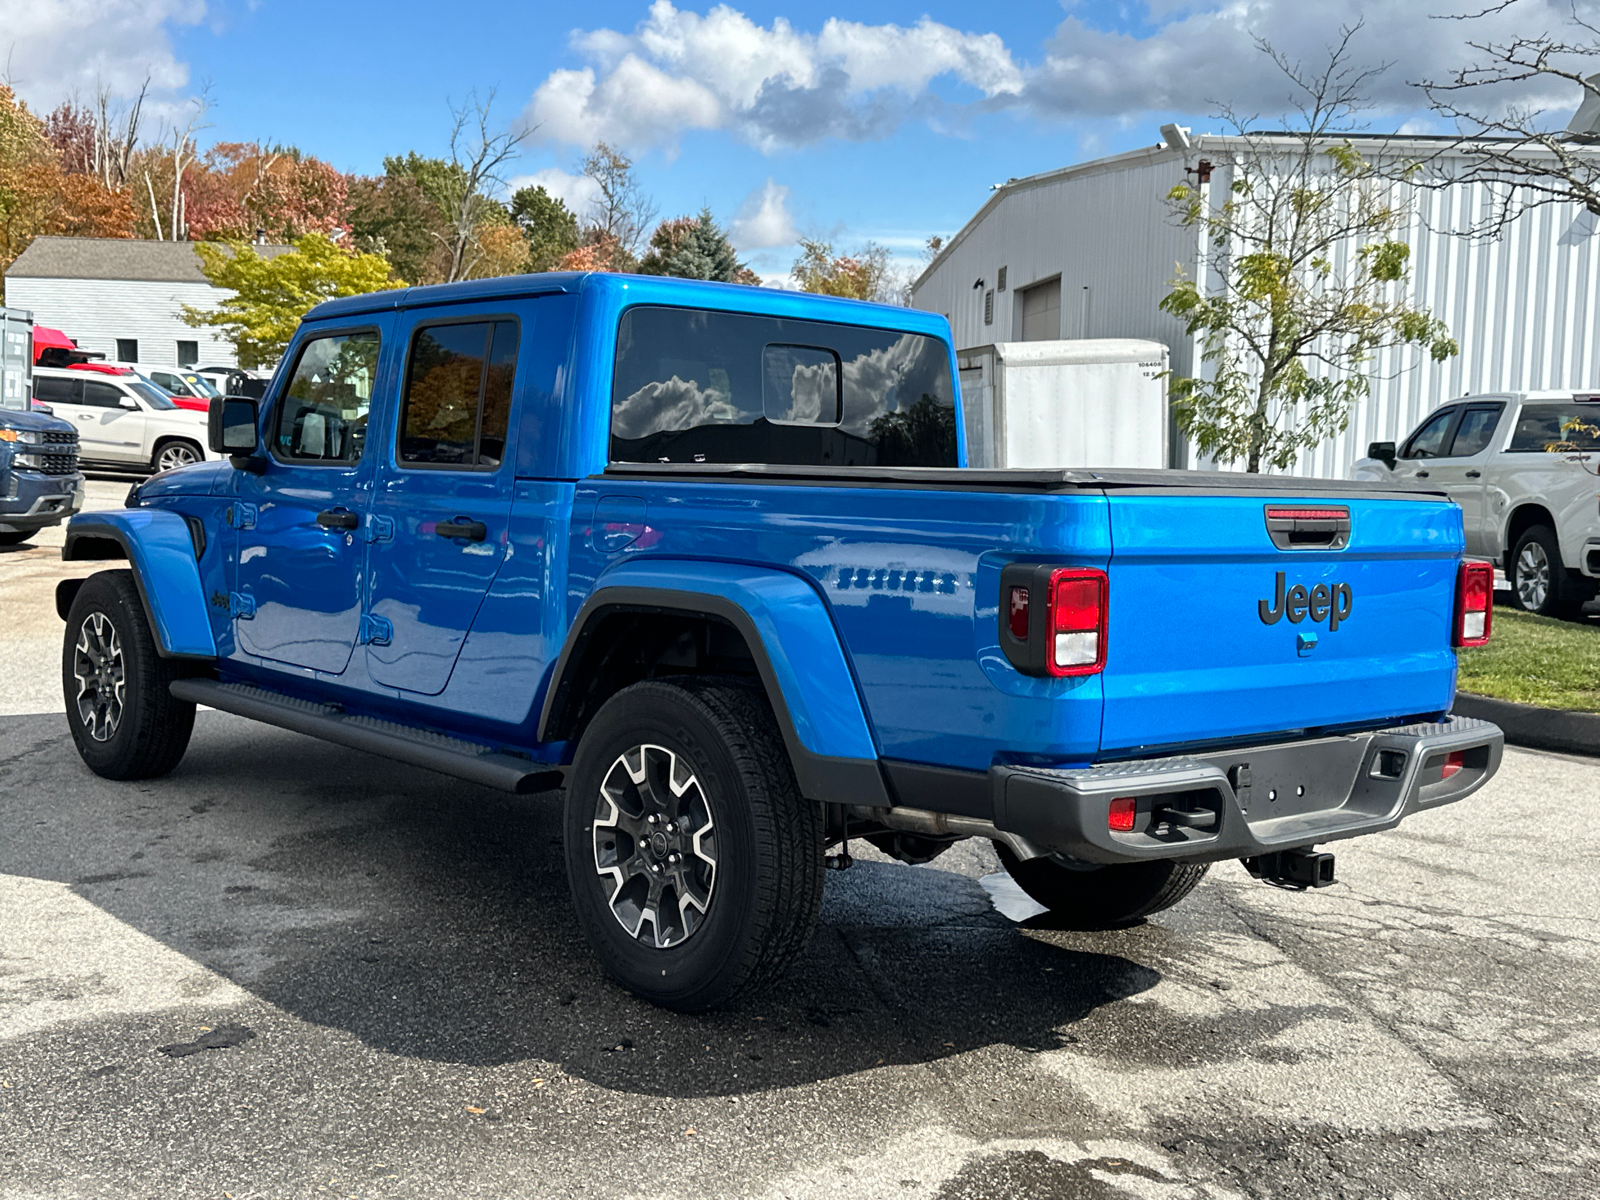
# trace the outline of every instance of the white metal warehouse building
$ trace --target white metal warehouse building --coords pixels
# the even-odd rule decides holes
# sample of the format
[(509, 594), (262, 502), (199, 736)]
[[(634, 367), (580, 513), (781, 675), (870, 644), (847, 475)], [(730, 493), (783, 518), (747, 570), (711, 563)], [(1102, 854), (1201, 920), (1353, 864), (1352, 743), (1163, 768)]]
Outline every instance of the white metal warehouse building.
[[(997, 342), (1061, 338), (1147, 338), (1166, 343), (1175, 375), (1196, 374), (1197, 347), (1179, 322), (1157, 308), (1180, 267), (1192, 279), (1203, 248), (1199, 230), (1182, 228), (1172, 219), (1165, 198), (1203, 159), (1214, 165), (1209, 192), (1214, 205), (1226, 199), (1236, 165), (1251, 148), (1244, 138), (1208, 135), (1191, 139), (1187, 150), (1161, 145), (1005, 183), (942, 250), (912, 286), (911, 306), (947, 315), (959, 350)], [(1344, 478), (1372, 440), (1399, 440), (1439, 403), (1469, 393), (1542, 389), (1600, 389), (1600, 222), (1576, 204), (1552, 205), (1519, 215), (1499, 240), (1476, 241), (1457, 236), (1488, 204), (1487, 184), (1459, 183), (1412, 191), (1410, 286), (1413, 298), (1447, 323), (1462, 352), (1439, 365), (1414, 348), (1386, 352), (1373, 362), (1371, 395), (1356, 408), (1347, 432), (1299, 459), (1294, 474)], [(1433, 159), (1441, 175), (1452, 171), (1449, 139), (1350, 138), (1368, 161)], [(1198, 465), (1178, 438), (1173, 440), (1172, 465)]]
[[(189, 326), (182, 319), (182, 305), (211, 310), (229, 293), (211, 285), (203, 274), (193, 243), (131, 239), (104, 239), (48, 236), (36, 238), (5, 271), (6, 306), (32, 311), (36, 324), (62, 331), (83, 350), (103, 354), (107, 362), (128, 361), (160, 366), (237, 365), (233, 348), (215, 328)], [(273, 257), (290, 247), (258, 244), (251, 248), (264, 257)]]

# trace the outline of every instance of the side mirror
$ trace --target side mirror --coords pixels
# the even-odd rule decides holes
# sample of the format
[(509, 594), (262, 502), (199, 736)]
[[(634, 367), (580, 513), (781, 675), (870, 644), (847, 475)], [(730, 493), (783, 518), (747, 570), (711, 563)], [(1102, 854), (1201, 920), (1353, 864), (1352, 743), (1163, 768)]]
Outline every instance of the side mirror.
[(124, 409), (138, 411), (140, 406), (136, 400), (128, 396), (124, 395), (119, 398), (119, 406)]
[(238, 459), (253, 456), (258, 448), (258, 407), (255, 399), (233, 396), (214, 397), (209, 402), (208, 421), (208, 443), (214, 452)]
[(1369, 444), (1367, 453), (1368, 457), (1383, 461), (1389, 469), (1394, 470), (1396, 463), (1396, 443), (1392, 441), (1376, 441)]

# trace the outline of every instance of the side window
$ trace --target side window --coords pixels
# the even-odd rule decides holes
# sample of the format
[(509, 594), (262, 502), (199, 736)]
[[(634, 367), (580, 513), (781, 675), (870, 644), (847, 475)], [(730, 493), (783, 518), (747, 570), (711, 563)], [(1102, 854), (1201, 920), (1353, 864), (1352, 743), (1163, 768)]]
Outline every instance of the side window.
[(303, 344), (280, 402), (273, 448), (280, 460), (328, 464), (352, 464), (360, 460), (363, 450), (370, 403), (381, 343), (377, 332), (361, 331), (313, 338)]
[(1457, 428), (1449, 453), (1449, 457), (1469, 457), (1477, 455), (1488, 446), (1496, 428), (1502, 411), (1501, 405), (1490, 407), (1473, 407), (1466, 410)]
[(1526, 404), (1521, 408), (1508, 452), (1567, 453), (1600, 449), (1600, 404)]
[(404, 466), (467, 469), (497, 469), (504, 457), (519, 337), (517, 323), (509, 321), (424, 326), (416, 332), (408, 359), (397, 458)]
[(905, 331), (713, 311), (638, 306), (621, 315), (613, 380), (610, 459), (618, 463), (762, 463), (808, 466), (893, 466), (954, 467), (957, 461), (954, 392), (946, 343), (939, 339)]
[(81, 380), (68, 379), (55, 376), (36, 375), (34, 379), (34, 397), (37, 402), (48, 404), (58, 403), (65, 404), (76, 404), (81, 402)]
[(1458, 411), (1454, 408), (1448, 408), (1434, 414), (1411, 438), (1398, 457), (1409, 459), (1441, 458), (1447, 435)]
[(81, 403), (87, 406), (107, 408), (120, 408), (125, 393), (114, 385), (94, 380), (84, 380), (83, 385), (83, 393)]

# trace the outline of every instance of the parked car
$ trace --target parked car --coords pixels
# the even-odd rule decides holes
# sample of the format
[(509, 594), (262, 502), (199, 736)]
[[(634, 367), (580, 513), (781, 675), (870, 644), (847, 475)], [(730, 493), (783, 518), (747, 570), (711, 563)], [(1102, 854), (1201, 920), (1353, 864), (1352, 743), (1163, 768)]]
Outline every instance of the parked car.
[(212, 398), (223, 394), (207, 377), (187, 368), (132, 363), (119, 365), (128, 367), (169, 394), (179, 407), (204, 412), (209, 411), (209, 403)]
[(65, 558), (128, 557), (130, 566), (60, 583), (67, 724), (84, 762), (108, 779), (159, 777), (182, 759), (199, 703), (520, 794), (562, 785), (567, 874), (583, 933), (613, 979), (661, 1005), (700, 1010), (764, 985), (802, 950), (818, 914), (826, 865), (848, 867), (851, 838), (920, 864), (965, 837), (991, 838), (1016, 881), (1066, 925), (1113, 928), (1178, 903), (1216, 861), (1241, 857), (1259, 878), (1298, 888), (1332, 883), (1334, 858), (1314, 845), (1378, 831), (1475, 791), (1498, 769), (1503, 737), (1493, 724), (1452, 716), (1457, 647), (1488, 639), (1492, 567), (1463, 561), (1460, 509), (1443, 494), (1340, 481), (1156, 470), (965, 470), (955, 356), (942, 316), (846, 300), (661, 277), (541, 274), (333, 300), (308, 313), (267, 396), (214, 401), (210, 444), (231, 460), (159, 476), (131, 490), (128, 508), (73, 518)]
[(1467, 552), (1501, 562), (1516, 606), (1538, 614), (1571, 616), (1596, 595), (1600, 559), (1600, 394), (1549, 391), (1477, 395), (1454, 401), (1438, 408), (1397, 448), (1393, 442), (1375, 442), (1354, 466), (1353, 477), (1389, 484), (1421, 482), (1445, 492), (1462, 507)]
[(25, 543), (40, 530), (60, 523), (82, 509), (84, 501), (84, 478), (78, 464), (78, 435), (72, 424), (45, 413), (0, 408), (0, 547)]
[(195, 367), (197, 372), (205, 377), (223, 394), (249, 396), (257, 399), (264, 394), (266, 386), (272, 378), (272, 371), (256, 371), (235, 367), (219, 367)]
[(206, 417), (200, 413), (179, 408), (164, 391), (135, 374), (93, 372), (75, 368), (37, 368), (34, 372), (34, 403), (71, 423), (79, 431), (79, 452), (83, 462), (143, 470), (164, 471), (215, 458), (219, 456), (206, 449)]

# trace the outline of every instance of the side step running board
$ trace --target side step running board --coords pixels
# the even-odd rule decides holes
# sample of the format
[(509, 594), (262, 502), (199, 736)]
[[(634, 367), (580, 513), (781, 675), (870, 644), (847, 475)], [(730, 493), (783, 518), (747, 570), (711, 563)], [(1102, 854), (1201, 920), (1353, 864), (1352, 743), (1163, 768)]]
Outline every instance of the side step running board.
[(193, 678), (174, 680), (169, 687), (173, 696), (362, 751), (414, 765), (515, 794), (529, 794), (560, 787), (563, 777), (560, 769), (489, 749), (468, 741), (375, 718), (346, 714), (339, 706), (297, 699), (248, 685)]

